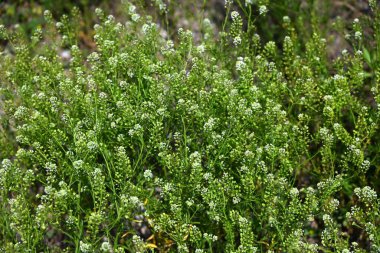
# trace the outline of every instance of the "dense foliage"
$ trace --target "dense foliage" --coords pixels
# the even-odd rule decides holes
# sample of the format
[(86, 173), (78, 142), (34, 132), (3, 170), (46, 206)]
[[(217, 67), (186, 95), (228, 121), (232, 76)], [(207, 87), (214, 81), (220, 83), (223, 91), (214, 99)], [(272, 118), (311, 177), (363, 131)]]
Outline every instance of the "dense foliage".
[[(354, 20), (345, 37), (349, 46), (332, 59), (328, 54), (328, 42), (319, 28), (310, 22), (309, 32), (299, 35), (300, 27), (288, 16), (283, 17), (280, 24), (282, 37), (272, 41), (264, 41), (259, 34), (271, 26), (259, 24), (260, 19), (272, 11), (267, 5), (246, 0), (245, 3), (225, 1), (226, 18), (219, 33), (208, 17), (198, 21), (197, 34), (181, 28), (173, 38), (150, 16), (142, 15), (132, 3), (122, 1), (128, 16), (127, 22), (120, 23), (100, 9), (95, 9), (100, 23), (94, 26), (96, 47), (90, 53), (78, 43), (80, 13), (78, 9), (56, 22), (49, 11), (44, 11), (43, 27), (36, 27), (30, 39), (22, 39), (17, 29), (0, 26), (2, 51), (0, 57), (0, 160), (0, 251), (7, 252), (366, 252), (380, 252), (380, 204), (378, 195), (380, 188), (380, 109), (380, 10), (375, 1), (370, 1), (371, 13)], [(154, 1), (164, 14), (166, 6), (162, 1)]]

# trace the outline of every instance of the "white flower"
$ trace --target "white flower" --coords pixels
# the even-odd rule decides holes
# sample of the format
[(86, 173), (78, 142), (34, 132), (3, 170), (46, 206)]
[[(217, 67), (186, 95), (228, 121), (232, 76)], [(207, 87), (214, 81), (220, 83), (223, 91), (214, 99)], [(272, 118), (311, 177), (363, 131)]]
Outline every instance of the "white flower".
[(240, 202), (240, 198), (238, 197), (233, 197), (232, 201), (234, 204), (238, 204)]
[(112, 48), (114, 46), (115, 42), (111, 40), (105, 40), (104, 42), (104, 46), (107, 48)]
[(130, 129), (128, 133), (131, 136), (135, 136), (135, 135), (137, 136), (141, 134), (142, 134), (142, 132), (143, 130), (141, 125), (140, 124), (136, 124), (133, 128), (134, 129)]
[(104, 92), (100, 92), (99, 97), (103, 99), (106, 99), (107, 98), (107, 94)]
[(364, 171), (367, 171), (369, 169), (370, 165), (370, 161), (366, 160), (364, 160), (361, 165), (361, 169)]
[[(88, 61), (98, 61), (100, 58), (98, 53), (96, 52), (91, 53), (88, 57), (87, 56)], [(71, 58), (69, 57), (71, 56), (67, 57), (67, 58)]]
[(106, 18), (110, 21), (114, 21), (115, 19), (116, 18), (112, 15), (110, 15)]
[(235, 46), (236, 46), (240, 45), (242, 41), (240, 36), (238, 36), (234, 38), (233, 43)]
[(212, 176), (211, 173), (207, 172), (203, 175), (203, 177), (205, 180), (209, 180)]
[(238, 71), (242, 71), (245, 67), (246, 65), (242, 57), (238, 57), (236, 64), (236, 70)]
[(246, 6), (253, 4), (253, 0), (246, 0), (245, 3)]
[(330, 95), (326, 95), (322, 98), (326, 101), (331, 101), (333, 98), (334, 97)]
[(103, 14), (103, 10), (99, 8), (96, 8), (95, 10), (95, 14), (98, 16), (102, 15)]
[(231, 18), (234, 20), (238, 18), (239, 17), (239, 13), (236, 11), (232, 11), (231, 14)]
[(362, 35), (363, 34), (359, 31), (355, 32), (355, 35), (354, 35), (357, 40), (361, 39)]
[(63, 26), (64, 26), (62, 22), (57, 22), (56, 24), (56, 28), (59, 29), (63, 28)]
[(144, 171), (144, 177), (147, 179), (152, 179), (153, 178), (153, 174), (151, 170), (148, 169)]
[(129, 11), (132, 15), (133, 12), (134, 14), (136, 10), (136, 6), (132, 5), (129, 6)]
[(122, 88), (123, 89), (127, 87), (128, 85), (126, 81), (120, 81), (119, 85), (121, 89)]
[(254, 102), (251, 106), (254, 111), (256, 111), (260, 109), (261, 109), (261, 104), (257, 102)]
[(80, 251), (84, 253), (90, 252), (91, 248), (91, 245), (83, 242), (84, 241), (80, 241)]
[(101, 246), (101, 250), (105, 252), (109, 252), (113, 249), (112, 248), (109, 242), (103, 242)]
[(109, 63), (111, 67), (115, 69), (116, 68), (118, 63), (118, 59), (115, 57), (110, 57), (108, 60)]
[(144, 24), (142, 27), (142, 30), (143, 34), (147, 35), (150, 29), (150, 26), (148, 24)]
[(131, 15), (133, 16), (131, 17), (134, 22), (137, 22), (139, 20), (140, 16), (141, 15), (135, 13)]
[(88, 149), (93, 151), (94, 150), (97, 148), (97, 143), (93, 141), (91, 141), (87, 143), (87, 145)]
[(259, 7), (259, 14), (261, 15), (265, 15), (268, 11), (267, 7), (264, 5), (263, 5)]
[(207, 131), (211, 131), (213, 128), (215, 124), (215, 120), (214, 118), (210, 118), (204, 125), (204, 129)]
[(78, 161), (74, 161), (73, 164), (73, 165), (75, 169), (79, 169), (82, 168), (84, 162), (81, 160), (76, 160)]
[(57, 165), (53, 163), (48, 162), (45, 164), (45, 168), (47, 172), (49, 172), (53, 173), (57, 171)]
[(65, 197), (67, 195), (67, 191), (64, 189), (62, 189), (58, 191), (57, 194), (58, 197)]
[(194, 203), (195, 202), (191, 199), (190, 199), (186, 201), (187, 206), (189, 206), (189, 207), (193, 205)]
[(226, 7), (232, 4), (233, 1), (231, 0), (225, 0), (225, 7)]
[(324, 223), (327, 225), (332, 223), (332, 219), (330, 215), (328, 214), (324, 214), (322, 218), (323, 218)]
[(19, 106), (14, 114), (14, 116), (16, 119), (20, 119), (25, 116), (26, 116), (27, 110), (27, 108), (23, 106)]
[(136, 205), (140, 203), (139, 199), (137, 199), (139, 198), (135, 196), (131, 196), (129, 199), (130, 202), (134, 205)]
[(299, 192), (300, 191), (296, 188), (292, 188), (290, 191), (290, 194), (292, 198), (296, 198), (294, 197), (298, 196)]
[(166, 12), (167, 10), (166, 11), (167, 5), (161, 1), (157, 1), (157, 0), (155, 1), (158, 2), (159, 10), (163, 12)]
[(197, 47), (197, 51), (201, 54), (203, 54), (205, 51), (205, 47), (202, 43), (202, 45), (200, 45)]
[(361, 189), (360, 188), (356, 188), (354, 189), (354, 193), (361, 199), (368, 202), (376, 201), (377, 197), (377, 193), (368, 186), (366, 186)]
[(4, 159), (2, 162), (2, 167), (5, 171), (10, 169), (12, 165), (12, 162), (8, 159)]

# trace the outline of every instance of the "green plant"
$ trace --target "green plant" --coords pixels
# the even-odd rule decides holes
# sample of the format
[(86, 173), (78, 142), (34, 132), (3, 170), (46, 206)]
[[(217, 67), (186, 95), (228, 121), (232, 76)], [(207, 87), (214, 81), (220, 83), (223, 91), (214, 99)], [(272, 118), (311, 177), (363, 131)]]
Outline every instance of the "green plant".
[[(373, 74), (367, 75), (365, 44), (355, 21), (353, 29), (352, 52), (345, 50), (332, 62), (327, 56), (326, 41), (317, 28), (306, 42), (299, 39), (289, 17), (284, 19), (284, 39), (280, 48), (274, 41), (261, 41), (257, 22), (253, 20), (244, 28), (247, 18), (232, 5), (232, 1), (226, 1), (227, 18), (217, 36), (210, 19), (198, 20), (202, 31), (195, 43), (192, 31), (179, 29), (176, 42), (162, 36), (164, 29), (156, 24), (150, 16), (140, 15), (137, 8), (129, 2), (124, 2), (128, 20), (124, 25), (99, 9), (95, 10), (100, 22), (94, 28), (96, 49), (89, 53), (78, 45), (77, 14), (55, 22), (50, 12), (46, 10), (43, 28), (35, 32), (30, 42), (21, 41), (4, 26), (0, 26), (0, 37), (7, 42), (0, 59), (1, 109), (1, 147), (9, 147), (1, 154), (0, 183), (0, 250), (7, 252), (51, 251), (58, 252), (350, 252), (378, 251), (380, 247), (379, 184), (379, 84), (378, 61), (371, 61)], [(372, 23), (375, 48), (379, 45), (378, 31), (379, 19)], [(263, 16), (272, 10), (263, 5), (257, 10), (247, 2), (247, 7)], [(60, 49), (70, 47), (69, 60), (60, 56)], [(372, 12), (377, 15), (379, 7), (371, 0)], [(297, 50), (300, 44), (306, 51)]]

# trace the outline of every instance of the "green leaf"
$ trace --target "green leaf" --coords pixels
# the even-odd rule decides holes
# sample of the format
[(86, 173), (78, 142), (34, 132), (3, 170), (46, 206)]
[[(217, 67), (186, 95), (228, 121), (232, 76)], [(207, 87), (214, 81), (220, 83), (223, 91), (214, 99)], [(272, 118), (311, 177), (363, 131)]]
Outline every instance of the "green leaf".
[(371, 56), (369, 52), (366, 48), (363, 48), (363, 56), (368, 65), (371, 66)]

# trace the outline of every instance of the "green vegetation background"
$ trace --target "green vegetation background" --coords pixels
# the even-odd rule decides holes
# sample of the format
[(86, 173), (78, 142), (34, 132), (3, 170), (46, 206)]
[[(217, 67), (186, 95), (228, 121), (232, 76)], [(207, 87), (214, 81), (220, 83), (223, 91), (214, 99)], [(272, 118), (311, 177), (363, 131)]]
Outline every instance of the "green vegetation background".
[[(353, 55), (360, 49), (363, 54), (363, 86), (352, 95), (377, 109), (369, 90), (377, 81), (376, 76), (380, 67), (379, 33), (372, 26), (375, 19), (377, 23), (380, 15), (371, 13), (367, 1), (331, 1), (295, 0), (261, 1), (253, 1), (253, 6), (258, 10), (264, 4), (270, 11), (262, 17), (257, 10), (251, 20), (247, 19), (248, 8), (238, 0), (232, 4), (231, 10), (238, 9), (244, 18), (241, 25), (244, 31), (254, 20), (257, 31), (261, 38), (260, 46), (264, 46), (263, 55), (274, 62), (278, 63), (286, 62), (281, 56), (287, 55), (287, 46), (284, 41), (285, 37), (294, 34), (294, 51), (290, 54), (302, 57), (312, 62), (315, 55), (311, 55), (310, 48), (312, 48), (322, 62), (318, 70), (321, 75), (332, 76), (339, 73), (339, 67), (348, 67), (334, 60), (341, 55), (344, 48)], [(79, 49), (85, 56), (97, 48), (93, 38), (95, 32), (93, 26), (99, 21), (94, 11), (99, 6), (108, 14), (113, 14), (117, 20), (125, 20), (128, 15), (124, 5), (115, 1), (92, 1), (88, 0), (70, 1), (47, 1), (0, 1), (0, 23), (11, 29), (19, 31), (18, 36), (26, 43), (33, 43), (31, 38), (38, 29), (46, 27), (43, 16), (44, 10), (50, 10), (54, 19), (63, 21), (77, 18), (73, 32), (73, 40), (78, 42)], [(142, 15), (151, 15), (153, 20), (165, 28), (167, 38), (171, 39), (180, 44), (178, 37), (178, 28), (183, 27), (194, 31), (196, 41), (201, 39), (199, 33), (201, 29), (196, 21), (207, 16), (216, 24), (216, 32), (224, 30), (225, 19), (233, 23), (224, 6), (226, 2), (217, 0), (205, 1), (184, 1), (168, 1), (168, 11), (164, 13), (155, 8), (151, 1), (133, 1)], [(378, 130), (364, 145), (371, 164), (365, 174), (353, 178), (349, 183), (343, 180), (341, 184), (342, 191), (332, 193), (330, 197), (337, 197), (343, 204), (357, 202), (353, 188), (369, 186), (376, 192), (380, 193), (380, 134)], [(14, 130), (9, 120), (1, 124), (0, 159), (6, 159), (15, 156), (17, 149)], [(339, 114), (343, 127), (349, 131), (342, 133), (341, 141), (336, 145), (336, 156), (345, 154), (345, 138), (355, 131), (355, 120), (361, 115), (358, 108), (351, 116), (344, 110)], [(365, 250), (370, 248), (368, 237), (369, 232), (362, 227), (357, 230), (355, 226), (349, 227), (344, 223), (330, 229), (339, 229), (343, 227), (348, 236), (342, 236), (350, 242), (357, 241)], [(153, 251), (156, 245), (160, 245), (162, 249), (172, 248), (173, 238), (167, 235), (155, 234), (156, 240), (149, 249)], [(361, 42), (346, 40), (346, 35), (356, 33), (352, 23), (355, 18), (359, 18), (363, 26)], [(293, 186), (299, 188), (315, 180), (315, 175), (304, 174), (300, 171)], [(326, 55), (318, 55), (319, 46), (308, 42), (327, 37)], [(312, 227), (309, 237), (319, 242), (324, 227)], [(316, 134), (321, 120), (317, 117), (310, 121), (306, 120), (312, 134)], [(349, 208), (341, 205), (342, 210), (337, 213), (335, 219), (340, 222), (345, 220), (343, 216)], [(374, 214), (375, 226), (379, 224), (378, 210), (374, 208), (362, 216)], [(316, 142), (308, 147), (311, 153), (321, 148), (321, 143)], [(271, 240), (262, 236), (268, 241), (263, 243), (262, 251), (270, 249)], [(236, 64), (228, 61), (226, 52), (225, 56), (226, 68), (234, 69)], [(220, 250), (219, 246), (211, 246), (212, 237), (205, 248)], [(291, 28), (284, 23), (284, 16), (289, 17), (292, 22)], [(304, 113), (295, 106), (291, 110), (294, 115)], [(10, 50), (9, 41), (2, 41), (1, 46)], [(72, 48), (68, 44), (62, 46), (61, 53)], [(289, 71), (284, 63), (284, 73), (300, 72), (293, 69)], [(274, 42), (277, 47), (271, 51), (269, 41)], [(0, 241), (10, 236), (4, 232), (0, 237)], [(240, 231), (237, 241), (241, 240), (245, 232)], [(377, 241), (379, 241), (379, 229), (375, 229), (377, 233)], [(60, 239), (51, 235), (52, 241)], [(317, 167), (324, 162), (317, 160)], [(329, 252), (329, 246), (322, 249)], [(34, 47), (37, 52), (42, 48)], [(323, 217), (318, 217), (320, 224)], [(316, 165), (305, 162), (309, 166)], [(233, 229), (224, 227), (223, 230)], [(242, 221), (237, 218), (235, 222)], [(52, 41), (44, 41), (48, 44)], [(334, 185), (330, 188), (334, 191)], [(368, 202), (362, 205), (368, 206)], [(133, 244), (139, 244), (133, 240)], [(314, 115), (319, 115), (317, 111)]]

